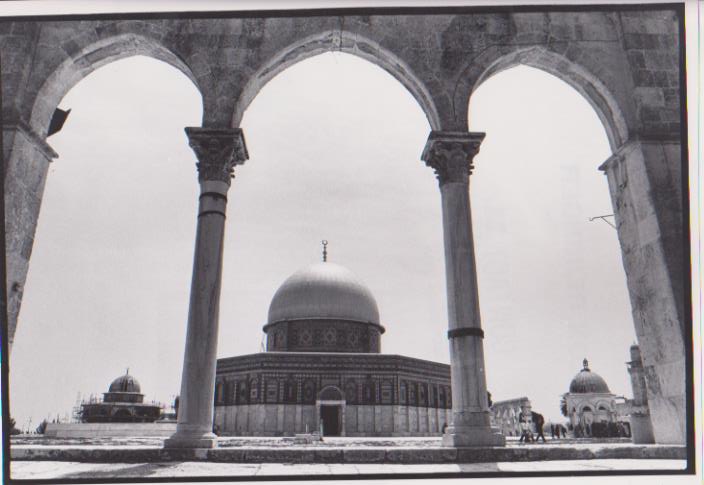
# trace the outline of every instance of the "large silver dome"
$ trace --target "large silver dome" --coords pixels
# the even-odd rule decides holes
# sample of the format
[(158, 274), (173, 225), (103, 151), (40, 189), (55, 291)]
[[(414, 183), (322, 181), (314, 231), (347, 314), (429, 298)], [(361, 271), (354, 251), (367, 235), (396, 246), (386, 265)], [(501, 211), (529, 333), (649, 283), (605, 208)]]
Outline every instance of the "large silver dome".
[(319, 319), (335, 319), (370, 323), (379, 325), (379, 313), (376, 301), (371, 292), (353, 272), (339, 265), (328, 262), (319, 262), (311, 265), (296, 272), (287, 279), (276, 292), (269, 307), (268, 324), (284, 321)]

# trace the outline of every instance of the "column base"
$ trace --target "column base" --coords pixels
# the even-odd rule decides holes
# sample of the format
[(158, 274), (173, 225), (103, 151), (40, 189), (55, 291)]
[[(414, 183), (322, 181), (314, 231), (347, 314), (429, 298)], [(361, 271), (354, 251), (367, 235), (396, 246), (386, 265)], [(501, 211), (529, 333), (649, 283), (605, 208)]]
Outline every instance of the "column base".
[(446, 447), (453, 447), (457, 448), (466, 447), (484, 447), (505, 446), (505, 438), (498, 428), (486, 427), (454, 426), (449, 426), (442, 438), (442, 445)]
[(217, 437), (214, 433), (194, 434), (179, 434), (177, 431), (175, 434), (165, 440), (163, 447), (167, 449), (185, 449), (208, 448), (215, 448), (217, 445)]

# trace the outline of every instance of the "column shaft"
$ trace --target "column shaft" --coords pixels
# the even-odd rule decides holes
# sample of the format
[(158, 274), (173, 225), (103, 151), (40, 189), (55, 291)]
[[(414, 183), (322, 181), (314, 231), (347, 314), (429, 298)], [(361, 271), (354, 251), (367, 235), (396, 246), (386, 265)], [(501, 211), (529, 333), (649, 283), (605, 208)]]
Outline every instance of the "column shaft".
[(452, 399), (452, 423), (447, 429), (442, 442), (447, 446), (495, 446), (504, 445), (505, 441), (499, 431), (491, 428), (488, 407), (483, 348), (483, 332), (481, 328), (469, 195), (469, 175), (472, 167), (471, 160), (477, 152), (484, 134), (478, 133), (462, 133), (432, 132), (422, 158), (436, 171), (440, 185), (442, 204), (448, 310), (448, 336), (450, 344)]
[(246, 158), (246, 152), (240, 130), (228, 129), (219, 130), (191, 128), (187, 130), (191, 146), (198, 156), (199, 181), (201, 187), (187, 330), (176, 433), (163, 443), (166, 448), (209, 448), (216, 445), (216, 436), (212, 433), (219, 309), (227, 196), (234, 164), (243, 163)]

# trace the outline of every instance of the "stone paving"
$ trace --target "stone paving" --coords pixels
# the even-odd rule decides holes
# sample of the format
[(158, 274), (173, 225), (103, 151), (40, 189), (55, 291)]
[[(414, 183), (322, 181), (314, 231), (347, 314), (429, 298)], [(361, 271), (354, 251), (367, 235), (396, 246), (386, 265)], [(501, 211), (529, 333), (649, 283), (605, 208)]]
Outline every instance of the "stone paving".
[(55, 462), (49, 461), (15, 461), (11, 463), (11, 475), (13, 479), (120, 478), (148, 477), (251, 476), (290, 476), (311, 475), (315, 476), (348, 475), (392, 475), (396, 477), (403, 474), (491, 473), (552, 472), (581, 472), (628, 470), (650, 470), (673, 471), (685, 469), (686, 464), (685, 460), (660, 460), (607, 459), (603, 460), (480, 463), (474, 464), (427, 464), (411, 465), (389, 464), (281, 464), (188, 462), (154, 463), (142, 464)]
[[(46, 438), (40, 435), (21, 435), (12, 437), (10, 445), (14, 448), (43, 447), (106, 447), (137, 448), (162, 447), (164, 437), (60, 438)], [(441, 446), (441, 437), (325, 437), (324, 440), (307, 445), (308, 448), (368, 447), (373, 448), (432, 448)], [(507, 437), (506, 442), (507, 446), (529, 448), (533, 447), (558, 446), (594, 447), (605, 446), (613, 447), (632, 446), (629, 439), (603, 439), (599, 440), (577, 439), (548, 439), (546, 443), (519, 443), (517, 437)], [(218, 448), (256, 447), (273, 448), (299, 448), (299, 444), (295, 443), (293, 437), (241, 437), (221, 436), (218, 440)]]
[[(216, 454), (207, 454), (195, 459), (160, 459), (162, 438), (65, 439), (45, 439), (39, 436), (12, 438), (11, 477), (17, 479), (99, 478), (126, 477), (268, 476), (310, 475), (314, 476), (388, 474), (393, 475), (431, 473), (449, 474), (464, 473), (578, 472), (624, 470), (675, 471), (687, 467), (680, 448), (660, 445), (636, 446), (622, 440), (593, 441), (575, 440), (550, 440), (545, 444), (521, 444), (510, 438), (505, 449), (470, 450), (461, 460), (442, 460), (436, 463), (427, 463), (428, 457), (441, 451), (457, 453), (452, 449), (442, 449), (438, 437), (382, 438), (331, 438), (309, 445), (294, 444), (292, 439), (276, 437), (222, 437)], [(349, 458), (354, 456), (364, 458), (353, 464)], [(87, 459), (71, 460), (72, 453)], [(27, 452), (38, 452), (37, 456), (28, 458)], [(271, 456), (283, 457), (278, 464)], [(138, 460), (139, 456), (150, 456), (150, 459)], [(588, 459), (564, 459), (571, 456)]]

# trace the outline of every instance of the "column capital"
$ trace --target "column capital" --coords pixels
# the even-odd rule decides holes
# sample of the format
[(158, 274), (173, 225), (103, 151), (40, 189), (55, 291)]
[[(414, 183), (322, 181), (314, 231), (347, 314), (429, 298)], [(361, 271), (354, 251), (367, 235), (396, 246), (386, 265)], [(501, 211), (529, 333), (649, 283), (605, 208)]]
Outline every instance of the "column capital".
[(186, 127), (185, 130), (189, 140), (189, 145), (195, 153), (198, 159), (197, 167), (200, 182), (209, 181), (220, 181), (229, 184), (234, 176), (234, 166), (243, 164), (248, 158), (248, 154), (242, 128), (218, 128)]
[(479, 150), (480, 145), (486, 133), (472, 132), (431, 131), (421, 157), (428, 167), (433, 168), (439, 181), (440, 185), (451, 182), (467, 183), (468, 177), (473, 169), (472, 160)]

